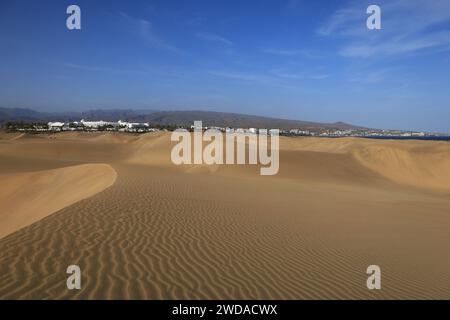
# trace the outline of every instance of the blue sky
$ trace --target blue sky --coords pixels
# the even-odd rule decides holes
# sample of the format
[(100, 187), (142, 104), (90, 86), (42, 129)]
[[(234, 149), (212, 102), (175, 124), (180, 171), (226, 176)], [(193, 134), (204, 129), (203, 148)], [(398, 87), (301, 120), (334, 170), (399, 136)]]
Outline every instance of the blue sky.
[[(208, 110), (245, 113), (294, 119), (328, 122), (341, 121), (378, 128), (394, 128), (450, 132), (450, 0), (335, 1), (277, 0), (271, 1), (197, 0), (129, 1), (72, 0), (43, 1), (1, 0), (0, 8), (0, 107), (26, 107), (44, 111), (83, 110), (97, 108), (118, 108), (176, 110)], [(81, 30), (69, 31), (66, 27), (66, 7), (71, 4), (79, 4), (82, 14)], [(368, 4), (380, 5), (382, 13), (382, 30), (368, 30), (366, 26)]]

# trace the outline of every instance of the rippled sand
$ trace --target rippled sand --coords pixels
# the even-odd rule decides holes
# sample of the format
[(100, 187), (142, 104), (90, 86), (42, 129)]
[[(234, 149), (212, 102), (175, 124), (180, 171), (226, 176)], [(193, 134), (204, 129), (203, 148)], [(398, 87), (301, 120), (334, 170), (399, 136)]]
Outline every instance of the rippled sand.
[[(49, 210), (35, 222), (0, 239), (0, 298), (46, 299), (259, 299), (450, 298), (450, 259), (448, 255), (450, 240), (450, 143), (428, 141), (387, 141), (354, 139), (281, 138), (280, 171), (276, 177), (260, 177), (258, 166), (173, 166), (170, 161), (170, 135), (166, 133), (139, 135), (70, 133), (50, 136), (4, 135), (0, 137), (0, 180), (3, 188), (16, 178), (52, 172), (65, 172), (88, 165), (114, 171), (114, 185), (105, 185), (65, 204), (56, 212)], [(19, 193), (1, 199), (0, 207), (7, 208), (21, 202), (28, 206), (24, 213), (35, 215), (33, 205), (42, 189), (49, 196), (43, 203), (49, 206), (62, 199), (57, 193), (65, 191), (64, 179), (57, 179), (61, 185), (33, 189), (21, 199)], [(369, 291), (366, 287), (366, 267), (375, 263), (382, 268), (382, 291)], [(80, 265), (82, 272), (82, 291), (69, 291), (66, 287), (66, 267), (72, 264)], [(87, 186), (102, 179), (89, 180), (88, 175), (80, 173)], [(80, 192), (85, 184), (81, 183), (75, 189)]]

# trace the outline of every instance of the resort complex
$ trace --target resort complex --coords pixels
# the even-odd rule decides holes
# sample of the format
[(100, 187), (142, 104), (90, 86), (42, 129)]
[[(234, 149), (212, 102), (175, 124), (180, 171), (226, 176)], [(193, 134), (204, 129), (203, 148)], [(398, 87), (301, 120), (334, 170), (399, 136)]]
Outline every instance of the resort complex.
[[(2, 127), (8, 131), (35, 133), (71, 131), (83, 131), (87, 132), (104, 131), (109, 131), (135, 133), (144, 133), (158, 131), (172, 131), (179, 128), (186, 129), (190, 131), (194, 131), (194, 126), (179, 125), (174, 123), (170, 125), (152, 124), (148, 122), (133, 122), (118, 120), (119, 121), (87, 120), (83, 119), (79, 121), (31, 122), (18, 121), (10, 122), (6, 122)], [(389, 130), (362, 128), (355, 129), (327, 128), (316, 127), (318, 128), (301, 128), (283, 129), (279, 130), (279, 134), (283, 136), (300, 136), (323, 137), (427, 137), (446, 136), (446, 134), (420, 131)], [(263, 130), (267, 128), (256, 128), (252, 127), (248, 128), (216, 126), (202, 126), (203, 130), (213, 129), (223, 132), (230, 132), (256, 134)], [(268, 133), (276, 128), (269, 128)]]

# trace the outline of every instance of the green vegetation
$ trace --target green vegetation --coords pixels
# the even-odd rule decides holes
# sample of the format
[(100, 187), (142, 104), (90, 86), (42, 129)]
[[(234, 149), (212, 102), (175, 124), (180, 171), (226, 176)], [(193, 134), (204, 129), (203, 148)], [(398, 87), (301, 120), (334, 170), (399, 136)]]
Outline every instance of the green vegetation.
[(17, 122), (10, 121), (12, 122), (6, 122), (3, 127), (7, 132), (14, 132), (18, 131), (27, 132), (31, 132), (48, 131), (48, 127), (47, 123), (39, 122), (25, 122), (21, 121)]

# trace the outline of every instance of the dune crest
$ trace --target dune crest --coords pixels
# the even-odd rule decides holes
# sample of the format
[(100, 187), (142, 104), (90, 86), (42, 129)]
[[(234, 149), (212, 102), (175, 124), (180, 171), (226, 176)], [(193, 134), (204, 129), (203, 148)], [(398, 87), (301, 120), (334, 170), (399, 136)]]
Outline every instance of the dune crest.
[(8, 174), (4, 174), (0, 175), (0, 203), (2, 203), (2, 209), (0, 213), (0, 239), (45, 217), (63, 208), (94, 195), (111, 186), (115, 181), (117, 176), (115, 170), (110, 166), (106, 164), (84, 164), (79, 165), (55, 169), (22, 173)]
[(366, 167), (392, 181), (400, 184), (423, 188), (450, 190), (450, 152), (448, 148), (443, 149), (436, 146), (433, 148), (408, 148), (399, 146), (379, 145), (375, 145), (357, 149), (352, 152), (354, 156), (360, 163)]

